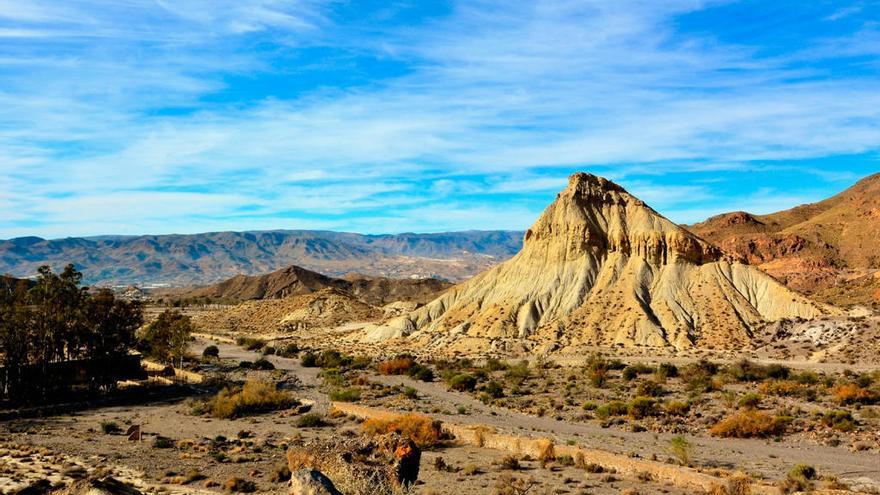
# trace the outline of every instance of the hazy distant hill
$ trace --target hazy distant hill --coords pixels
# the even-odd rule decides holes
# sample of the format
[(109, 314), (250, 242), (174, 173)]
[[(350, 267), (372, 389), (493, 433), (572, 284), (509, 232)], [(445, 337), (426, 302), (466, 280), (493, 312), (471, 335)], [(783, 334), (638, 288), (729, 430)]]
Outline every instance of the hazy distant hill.
[(40, 265), (49, 264), (58, 270), (71, 261), (83, 272), (87, 283), (116, 284), (168, 284), (176, 286), (213, 283), (240, 274), (261, 274), (294, 264), (326, 275), (337, 276), (355, 272), (373, 276), (396, 277), (435, 277), (456, 281), (465, 279), (512, 256), (522, 244), (522, 231), (473, 231), (427, 234), (369, 235), (323, 231), (251, 231), (247, 232), (222, 232), (185, 235), (108, 236), (46, 240), (36, 237), (26, 237), (0, 241), (0, 272), (18, 276), (32, 276)]

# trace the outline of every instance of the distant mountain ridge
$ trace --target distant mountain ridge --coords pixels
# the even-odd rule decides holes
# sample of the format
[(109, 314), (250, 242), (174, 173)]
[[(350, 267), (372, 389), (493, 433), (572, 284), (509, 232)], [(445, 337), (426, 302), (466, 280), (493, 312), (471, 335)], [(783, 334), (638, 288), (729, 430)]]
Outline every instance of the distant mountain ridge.
[(46, 240), (38, 237), (24, 237), (0, 241), (0, 272), (21, 277), (33, 276), (40, 265), (47, 264), (58, 270), (68, 263), (74, 263), (90, 284), (115, 285), (136, 284), (140, 285), (163, 284), (182, 286), (214, 283), (240, 274), (249, 275), (263, 274), (292, 265), (336, 277), (351, 273), (394, 278), (432, 277), (455, 281), (464, 280), (511, 257), (521, 246), (523, 231), (471, 231), (419, 234), (414, 233), (375, 235), (313, 230), (275, 230), (269, 231), (220, 232), (211, 233), (127, 236), (110, 235)]

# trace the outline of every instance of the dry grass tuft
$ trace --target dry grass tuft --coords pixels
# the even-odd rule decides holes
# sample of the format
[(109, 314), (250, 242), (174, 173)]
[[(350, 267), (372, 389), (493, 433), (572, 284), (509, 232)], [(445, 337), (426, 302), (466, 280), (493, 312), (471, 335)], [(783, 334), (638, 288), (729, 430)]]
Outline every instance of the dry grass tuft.
[(727, 438), (764, 438), (781, 434), (785, 432), (786, 421), (782, 418), (757, 410), (744, 410), (732, 414), (720, 421), (709, 430), (710, 435)]
[(363, 429), (366, 434), (371, 435), (380, 435), (390, 433), (398, 433), (409, 438), (421, 448), (430, 448), (438, 445), (441, 439), (441, 429), (440, 422), (435, 421), (428, 417), (415, 414), (409, 414), (393, 419), (368, 419), (363, 424)]
[(241, 389), (228, 388), (223, 390), (213, 399), (208, 402), (207, 409), (214, 418), (230, 419), (252, 414), (257, 414), (291, 407), (297, 403), (296, 399), (288, 392), (277, 390), (276, 384), (267, 381), (257, 380), (252, 380), (245, 383)]

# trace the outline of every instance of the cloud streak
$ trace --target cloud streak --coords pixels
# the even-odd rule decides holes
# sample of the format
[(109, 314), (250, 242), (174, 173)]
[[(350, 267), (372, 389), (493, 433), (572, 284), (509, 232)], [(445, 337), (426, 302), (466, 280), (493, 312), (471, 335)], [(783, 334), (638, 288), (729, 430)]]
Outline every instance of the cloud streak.
[(756, 199), (740, 174), (753, 174), (757, 185), (792, 189), (791, 199), (817, 199), (846, 185), (851, 178), (877, 169), (875, 156), (880, 142), (876, 7), (860, 4), (799, 14), (799, 3), (786, 3), (780, 29), (804, 30), (797, 44), (734, 30), (723, 19), (739, 2), (669, 1), (454, 2), (437, 13), (403, 7), (372, 11), (332, 1), (129, 1), (109, 7), (90, 1), (0, 2), (0, 108), (0, 236), (184, 232), (224, 229), (317, 227), (373, 232), (526, 227), (572, 170), (585, 169), (618, 180), (675, 220), (684, 221)]

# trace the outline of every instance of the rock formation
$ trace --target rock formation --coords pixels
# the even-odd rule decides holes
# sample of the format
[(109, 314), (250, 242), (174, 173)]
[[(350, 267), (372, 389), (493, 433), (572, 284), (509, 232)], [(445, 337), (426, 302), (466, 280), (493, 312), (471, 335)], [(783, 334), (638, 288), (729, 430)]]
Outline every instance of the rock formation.
[(726, 253), (742, 261), (754, 264), (795, 290), (814, 295), (833, 304), (871, 303), (871, 292), (860, 289), (870, 282), (871, 274), (880, 270), (880, 242), (880, 173), (865, 178), (841, 193), (818, 203), (802, 205), (791, 209), (766, 215), (753, 215), (743, 212), (734, 212), (716, 216), (688, 228), (694, 233), (716, 244)]
[(812, 318), (829, 310), (786, 288), (759, 270), (725, 257), (718, 248), (673, 223), (611, 181), (580, 172), (571, 176), (568, 185), (525, 234), (522, 249), (513, 258), (451, 289), (419, 310), (366, 330), (365, 343), (405, 337), (413, 344), (455, 350), (484, 350), (506, 343), (543, 344), (547, 350), (572, 345), (671, 346), (681, 350), (692, 347), (735, 348), (747, 344), (757, 326), (786, 317)]

